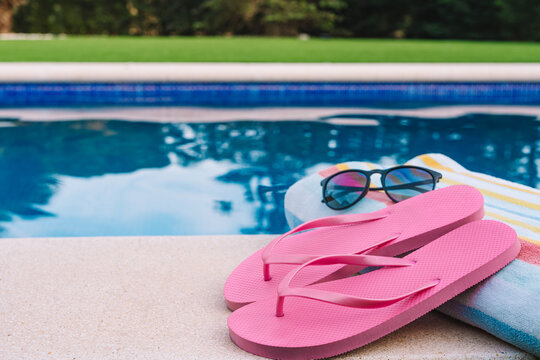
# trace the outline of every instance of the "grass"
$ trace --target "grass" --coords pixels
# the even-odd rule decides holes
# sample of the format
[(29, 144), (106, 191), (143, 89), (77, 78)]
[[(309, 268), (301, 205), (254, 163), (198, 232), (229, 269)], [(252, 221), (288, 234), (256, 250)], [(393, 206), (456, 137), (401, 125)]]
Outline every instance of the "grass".
[(0, 61), (5, 62), (21, 61), (26, 62), (39, 61), (62, 62), (540, 62), (540, 43), (512, 42), (488, 42), (433, 40), (356, 39), (312, 39), (305, 41), (294, 38), (267, 38), (245, 37), (230, 38), (212, 37), (69, 37), (62, 40), (26, 40), (0, 41)]

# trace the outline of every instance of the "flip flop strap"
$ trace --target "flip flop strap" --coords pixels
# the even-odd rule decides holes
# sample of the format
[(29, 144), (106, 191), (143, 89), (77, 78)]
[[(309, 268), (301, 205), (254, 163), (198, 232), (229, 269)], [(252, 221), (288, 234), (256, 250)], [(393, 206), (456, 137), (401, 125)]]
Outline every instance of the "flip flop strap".
[(377, 220), (387, 217), (390, 213), (388, 209), (384, 209), (373, 213), (361, 214), (350, 214), (327, 217), (313, 220), (304, 223), (298, 226), (275, 239), (263, 250), (262, 255), (264, 280), (268, 282), (271, 278), (270, 273), (270, 263), (301, 264), (308, 260), (313, 259), (313, 255), (307, 259), (305, 254), (299, 254), (295, 261), (294, 255), (283, 255), (283, 258), (271, 257), (273, 248), (281, 241), (285, 238), (291, 235), (299, 232), (316, 228), (344, 225), (348, 225), (365, 222)]
[(440, 283), (440, 280), (434, 280), (429, 282), (417, 289), (395, 297), (381, 299), (365, 298), (308, 287), (296, 288), (289, 287), (294, 277), (304, 268), (311, 265), (327, 265), (342, 264), (368, 266), (412, 266), (416, 262), (406, 259), (368, 255), (354, 255), (346, 254), (344, 255), (333, 255), (320, 257), (307, 262), (290, 272), (282, 281), (278, 287), (278, 298), (276, 308), (276, 316), (280, 317), (284, 315), (283, 309), (285, 297), (290, 296), (306, 298), (342, 306), (360, 308), (378, 308), (388, 306), (393, 304), (408, 297), (433, 287)]
[[(316, 255), (312, 254), (270, 254), (264, 261), (265, 264), (295, 264), (299, 265), (314, 259), (328, 255), (326, 254), (320, 254)], [(398, 238), (402, 234), (396, 233), (387, 238), (376, 243), (353, 254), (361, 255), (359, 254), (366, 254), (376, 249), (381, 247), (394, 240)]]

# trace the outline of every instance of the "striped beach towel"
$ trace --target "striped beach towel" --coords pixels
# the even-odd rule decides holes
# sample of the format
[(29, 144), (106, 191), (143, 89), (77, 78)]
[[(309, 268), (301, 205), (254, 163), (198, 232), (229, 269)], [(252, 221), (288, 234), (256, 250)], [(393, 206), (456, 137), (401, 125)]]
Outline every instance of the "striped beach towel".
[[(448, 157), (440, 154), (426, 154), (411, 159), (407, 164), (415, 165), (431, 168), (444, 175), (437, 187), (443, 187), (458, 184), (466, 184), (476, 187), (483, 194), (485, 201), (485, 218), (501, 221), (513, 227), (521, 240), (522, 248), (519, 257), (498, 273), (446, 303), (437, 310), (482, 329), (518, 347), (540, 357), (540, 308), (537, 304), (540, 297), (540, 190), (511, 182), (480, 173), (469, 171)], [(285, 210), (288, 222), (291, 227), (312, 219), (337, 214), (321, 202), (322, 195), (320, 180), (338, 171), (352, 168), (369, 170), (379, 167), (375, 164), (364, 162), (348, 162), (330, 167), (299, 181), (288, 190), (285, 197)], [(361, 202), (339, 214), (371, 212), (390, 205), (391, 201), (382, 192), (370, 192)], [(372, 181), (374, 186), (380, 186), (374, 177)]]

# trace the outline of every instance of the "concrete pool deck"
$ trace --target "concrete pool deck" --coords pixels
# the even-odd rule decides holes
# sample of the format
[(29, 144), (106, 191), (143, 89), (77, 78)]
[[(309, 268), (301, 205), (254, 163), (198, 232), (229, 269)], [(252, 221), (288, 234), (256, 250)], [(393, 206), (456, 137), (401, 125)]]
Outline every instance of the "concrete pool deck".
[[(0, 239), (0, 359), (219, 359), (258, 358), (241, 351), (229, 340), (226, 320), (229, 313), (221, 296), (225, 278), (241, 260), (268, 242), (273, 236), (180, 236), (176, 237), (139, 237)], [(434, 311), (399, 330), (369, 345), (340, 357), (346, 359), (534, 359), (534, 357), (480, 330)]]

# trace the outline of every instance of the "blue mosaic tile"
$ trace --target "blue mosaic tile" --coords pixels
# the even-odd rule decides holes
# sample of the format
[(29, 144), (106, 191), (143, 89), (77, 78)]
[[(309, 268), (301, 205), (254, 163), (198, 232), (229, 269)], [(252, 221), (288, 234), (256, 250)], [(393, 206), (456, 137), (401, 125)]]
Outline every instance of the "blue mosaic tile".
[(352, 106), (406, 104), (413, 106), (417, 104), (497, 104), (540, 105), (540, 83), (32, 83), (16, 84), (5, 83), (0, 85), (0, 107), (43, 107), (76, 106), (162, 105), (233, 107), (254, 106)]

